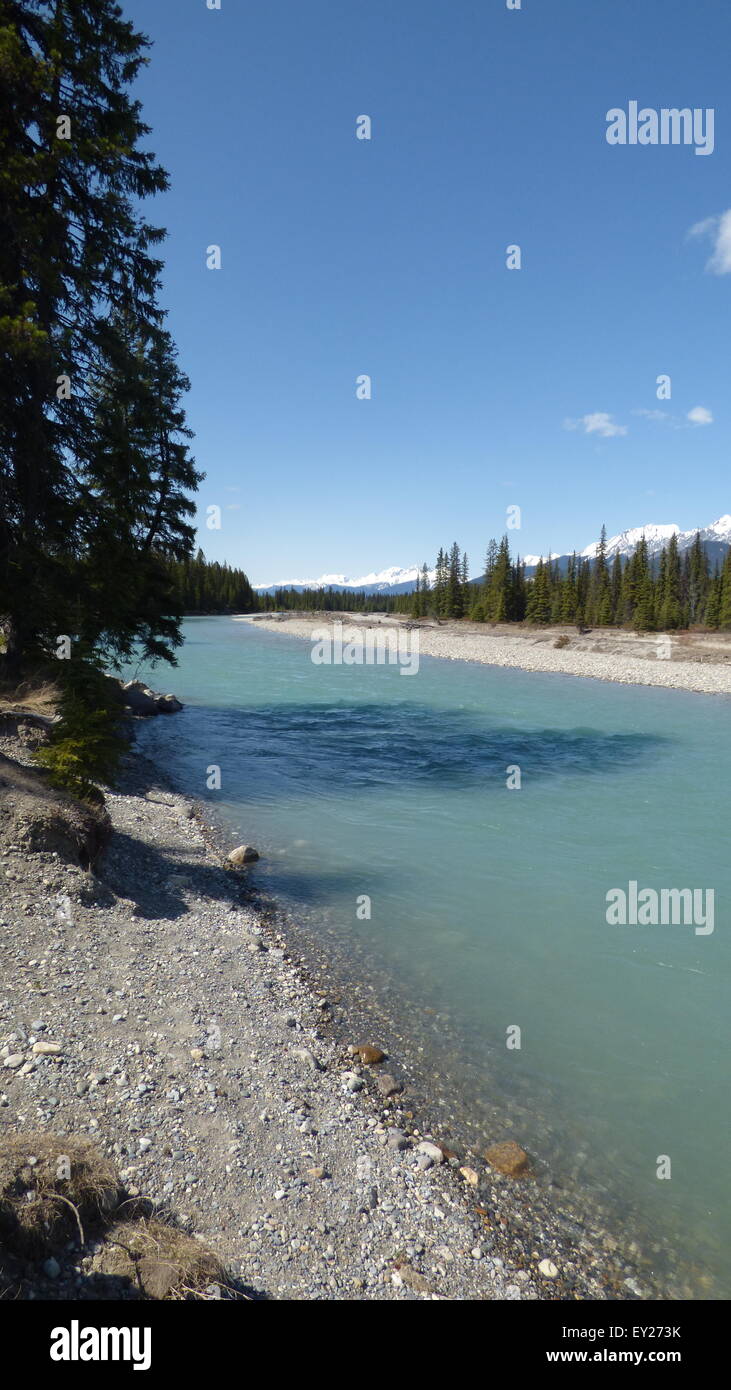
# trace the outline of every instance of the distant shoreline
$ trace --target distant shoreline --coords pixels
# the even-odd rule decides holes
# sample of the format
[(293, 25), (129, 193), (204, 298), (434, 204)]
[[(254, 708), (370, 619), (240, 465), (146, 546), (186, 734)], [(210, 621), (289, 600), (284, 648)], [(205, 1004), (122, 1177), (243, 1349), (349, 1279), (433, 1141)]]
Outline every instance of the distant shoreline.
[(624, 684), (633, 684), (715, 695), (731, 695), (731, 633), (660, 633), (639, 635), (625, 630), (596, 628), (582, 635), (569, 626), (534, 628), (429, 620), (418, 622), (392, 615), (375, 614), (287, 612), (279, 615), (233, 615), (232, 620), (251, 624), (272, 632), (310, 639), (314, 630), (342, 622), (344, 632), (385, 626), (418, 633), (420, 654), (448, 660), (459, 660), (544, 673), (558, 673)]

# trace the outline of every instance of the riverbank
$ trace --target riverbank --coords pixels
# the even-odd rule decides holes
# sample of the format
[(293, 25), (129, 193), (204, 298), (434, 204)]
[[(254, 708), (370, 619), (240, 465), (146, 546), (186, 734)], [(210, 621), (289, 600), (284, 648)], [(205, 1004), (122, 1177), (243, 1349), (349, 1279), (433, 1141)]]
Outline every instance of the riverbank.
[(487, 625), (464, 622), (424, 620), (414, 621), (382, 614), (324, 613), (285, 613), (271, 616), (243, 615), (234, 619), (291, 636), (310, 639), (315, 630), (326, 630), (331, 623), (343, 623), (343, 635), (386, 628), (418, 635), (420, 655), (542, 672), (554, 672), (613, 682), (679, 689), (706, 694), (731, 694), (731, 633), (636, 634), (619, 629), (597, 629), (581, 635), (572, 627), (519, 628), (514, 625)]
[[(286, 939), (256, 907), (244, 875), (223, 868), (224, 852), (189, 801), (173, 791), (151, 762), (132, 752), (120, 788), (106, 796), (112, 836), (90, 873), (55, 851), (30, 853), (7, 822), (0, 852), (5, 886), (1, 931), (0, 1120), (3, 1132), (44, 1131), (93, 1139), (119, 1169), (129, 1195), (149, 1198), (206, 1241), (253, 1297), (306, 1300), (656, 1298), (610, 1234), (596, 1243), (585, 1230), (567, 1233), (548, 1190), (530, 1169), (519, 1178), (502, 1175), (478, 1151), (451, 1154), (448, 1137), (421, 1121), (397, 1056), (375, 1066), (349, 1052), (348, 1044), (379, 1046), (379, 1036), (351, 1035), (348, 1011), (298, 964)], [(76, 1250), (54, 1279), (38, 1273), (37, 1297), (75, 1297), (85, 1252)], [(28, 737), (0, 739), (0, 751), (19, 766), (30, 764)], [(32, 1050), (39, 1037), (59, 1046), (40, 1057)], [(504, 1135), (485, 1135), (484, 1147)]]

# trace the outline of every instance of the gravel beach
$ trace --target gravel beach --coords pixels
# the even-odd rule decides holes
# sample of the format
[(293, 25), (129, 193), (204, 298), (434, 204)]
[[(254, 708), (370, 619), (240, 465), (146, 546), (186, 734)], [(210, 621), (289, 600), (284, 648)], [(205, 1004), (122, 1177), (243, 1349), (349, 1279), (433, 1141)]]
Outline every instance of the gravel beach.
[[(529, 1171), (511, 1178), (486, 1162), (483, 1152), (453, 1154), (415, 1111), (396, 1056), (375, 1065), (348, 1047), (379, 1047), (379, 1037), (352, 1036), (347, 1013), (294, 959), (289, 944), (253, 907), (245, 873), (224, 868), (225, 852), (189, 801), (174, 792), (152, 764), (132, 749), (119, 789), (105, 795), (114, 833), (91, 872), (55, 851), (32, 851), (5, 816), (0, 860), (4, 891), (0, 919), (0, 1134), (35, 1132), (91, 1138), (116, 1165), (129, 1197), (144, 1196), (206, 1241), (252, 1298), (311, 1300), (483, 1300), (660, 1298), (612, 1238), (567, 1225), (554, 1206), (551, 1191)], [(46, 1298), (93, 1297), (94, 1243), (29, 1272), (31, 1296)], [(0, 737), (0, 751), (16, 765), (30, 765), (31, 733)]]
[(420, 655), (542, 672), (554, 672), (627, 684), (666, 687), (707, 694), (731, 694), (731, 635), (723, 633), (689, 634), (636, 634), (616, 629), (597, 629), (580, 635), (575, 628), (518, 629), (514, 626), (425, 621), (417, 623), (376, 613), (362, 616), (349, 613), (284, 615), (236, 618), (277, 633), (310, 639), (315, 629), (325, 629), (333, 622), (342, 622), (344, 641), (349, 631), (357, 634), (369, 629), (396, 628), (418, 633)]

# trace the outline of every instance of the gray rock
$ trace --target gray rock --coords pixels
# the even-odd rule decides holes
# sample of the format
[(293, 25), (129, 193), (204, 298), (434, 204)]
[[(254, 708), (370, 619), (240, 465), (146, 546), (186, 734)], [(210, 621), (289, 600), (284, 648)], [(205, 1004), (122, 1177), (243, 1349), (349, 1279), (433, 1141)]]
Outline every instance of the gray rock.
[(136, 714), (143, 715), (153, 715), (157, 713), (157, 696), (140, 681), (130, 681), (122, 685), (122, 696), (124, 704)]
[(159, 713), (168, 713), (179, 712), (183, 707), (182, 703), (172, 694), (168, 693), (157, 697), (157, 709)]
[(172, 694), (162, 694), (152, 690), (140, 681), (129, 681), (121, 686), (122, 701), (135, 714), (146, 716), (176, 712), (182, 709), (182, 703)]
[(403, 1092), (404, 1088), (403, 1084), (399, 1082), (392, 1076), (386, 1073), (382, 1073), (376, 1076), (377, 1087), (382, 1096), (387, 1099)]
[(292, 1055), (296, 1057), (314, 1071), (319, 1071), (323, 1070), (322, 1066), (309, 1049), (305, 1048), (297, 1048), (293, 1050)]
[(444, 1155), (441, 1149), (435, 1143), (428, 1141), (421, 1141), (416, 1148), (419, 1154), (429, 1158), (433, 1164), (441, 1164), (444, 1160)]

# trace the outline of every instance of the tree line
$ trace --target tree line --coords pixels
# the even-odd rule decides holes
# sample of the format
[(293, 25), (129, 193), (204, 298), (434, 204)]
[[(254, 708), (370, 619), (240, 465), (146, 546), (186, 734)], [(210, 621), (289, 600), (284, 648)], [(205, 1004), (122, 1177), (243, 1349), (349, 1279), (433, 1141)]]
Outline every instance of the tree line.
[(302, 611), (351, 612), (392, 612), (397, 610), (397, 596), (374, 593), (367, 594), (355, 592), (349, 589), (339, 590), (331, 587), (319, 589), (305, 589), (301, 591), (285, 587), (276, 589), (274, 594), (257, 594), (259, 608), (264, 611), (298, 610)]
[(260, 609), (259, 599), (244, 571), (226, 564), (207, 560), (202, 550), (198, 549), (195, 557), (168, 561), (168, 571), (177, 606), (184, 615), (197, 615), (251, 612)]
[(410, 602), (397, 606), (416, 617), (465, 618), (478, 622), (525, 622), (538, 625), (625, 626), (641, 631), (684, 629), (697, 625), (712, 629), (731, 629), (731, 548), (723, 561), (712, 567), (698, 532), (689, 548), (681, 555), (674, 535), (658, 556), (650, 557), (644, 536), (630, 557), (608, 556), (606, 530), (603, 526), (594, 559), (571, 554), (563, 569), (555, 558), (541, 559), (530, 577), (520, 557), (512, 558), (507, 536), (489, 542), (482, 577), (476, 581), (469, 578), (467, 557), (456, 543), (438, 554), (432, 583), (427, 565), (423, 566)]
[(199, 548), (195, 556), (165, 562), (178, 608), (186, 616), (279, 611), (394, 611), (396, 600), (391, 595), (365, 594), (331, 587), (299, 590), (285, 586), (276, 589), (273, 594), (257, 592), (252, 586), (245, 571), (227, 564), (208, 560)]

